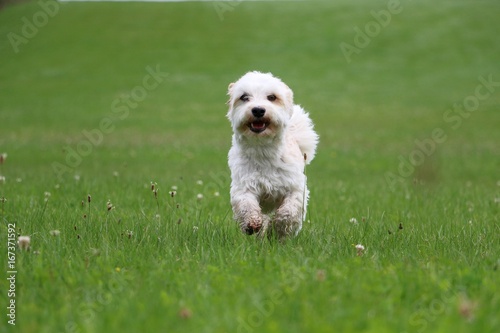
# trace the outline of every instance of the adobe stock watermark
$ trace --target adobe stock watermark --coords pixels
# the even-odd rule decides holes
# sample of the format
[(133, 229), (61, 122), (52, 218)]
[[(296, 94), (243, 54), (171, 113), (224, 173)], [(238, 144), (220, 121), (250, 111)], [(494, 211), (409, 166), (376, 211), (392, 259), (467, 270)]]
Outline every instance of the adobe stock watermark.
[(17, 277), (16, 256), (16, 227), (15, 223), (8, 223), (7, 226), (7, 273), (8, 288), (6, 293), (8, 297), (7, 311), (6, 315), (8, 319), (7, 321), (9, 325), (16, 326), (16, 281)]
[[(278, 306), (286, 302), (287, 295), (279, 288), (272, 291), (266, 299), (259, 303), (254, 305), (254, 310), (249, 312), (247, 316), (243, 318), (237, 318), (238, 322), (237, 333), (245, 333), (258, 332), (257, 328), (263, 325), (266, 319), (272, 316)], [(300, 284), (305, 278), (304, 274), (296, 268), (292, 268), (291, 272), (287, 274), (284, 282), (286, 286), (288, 286), (293, 293), (299, 288)]]
[(357, 26), (352, 27), (355, 33), (353, 40), (353, 45), (342, 41), (339, 46), (348, 64), (353, 60), (351, 58), (354, 54), (358, 54), (369, 45), (373, 38), (376, 38), (381, 32), (385, 28), (391, 23), (393, 16), (399, 14), (404, 10), (399, 0), (389, 0), (385, 9), (377, 11), (373, 10), (370, 13), (374, 19), (366, 23), (363, 30)]
[(227, 188), (229, 191), (229, 184), (231, 183), (231, 179), (229, 169), (224, 171), (215, 172), (211, 171), (208, 175), (210, 179), (208, 183), (204, 186), (204, 191), (207, 193), (213, 193), (220, 192), (223, 188)]
[(224, 19), (224, 13), (234, 11), (234, 8), (244, 1), (245, 0), (228, 0), (224, 1), (215, 1), (213, 2), (213, 6), (220, 20), (223, 21)]
[(56, 17), (60, 9), (60, 5), (58, 1), (54, 0), (39, 0), (37, 3), (40, 8), (30, 19), (25, 16), (21, 18), (23, 24), (20, 31), (20, 34), (14, 32), (10, 32), (7, 34), (7, 38), (16, 54), (20, 52), (20, 46), (27, 43), (34, 38), (35, 38), (41, 28), (45, 27), (48, 23), (50, 18)]
[(425, 305), (423, 296), (416, 304), (417, 310), (413, 312), (410, 316), (409, 321), (410, 326), (416, 329), (420, 333), (429, 331), (429, 325), (440, 317), (450, 312), (450, 308), (457, 296), (456, 291), (448, 290), (442, 294), (438, 297), (431, 300), (429, 304)]
[[(64, 333), (78, 333), (85, 332), (85, 328), (94, 321), (97, 315), (101, 312), (116, 299), (116, 297), (128, 288), (129, 284), (126, 280), (118, 279), (111, 279), (106, 282), (101, 290), (93, 290), (89, 291), (85, 300), (76, 308), (75, 317), (76, 321), (72, 320), (67, 322), (64, 327)], [(84, 324), (84, 328), (81, 324)]]
[(447, 130), (455, 130), (459, 129), (465, 119), (468, 119), (473, 113), (479, 109), (480, 105), (492, 95), (500, 85), (500, 81), (494, 81), (492, 73), (486, 78), (482, 76), (478, 77), (479, 84), (474, 88), (474, 93), (466, 97), (461, 102), (453, 104), (453, 107), (448, 109), (443, 113), (442, 118), (448, 128), (437, 127), (433, 129), (428, 137), (421, 140), (417, 139), (414, 141), (416, 148), (410, 152), (407, 156), (399, 155), (398, 158), (399, 163), (397, 173), (389, 172), (385, 173), (385, 180), (391, 191), (395, 191), (396, 183), (404, 183), (405, 180), (414, 174), (416, 167), (420, 166), (432, 155), (436, 152), (438, 146), (443, 143), (448, 139)]
[(63, 147), (66, 155), (64, 163), (58, 162), (53, 162), (52, 167), (59, 181), (63, 182), (63, 174), (70, 173), (83, 162), (83, 158), (91, 154), (94, 148), (102, 144), (105, 135), (112, 133), (115, 129), (116, 123), (129, 117), (130, 111), (136, 109), (140, 102), (144, 101), (150, 92), (156, 89), (165, 79), (169, 74), (160, 70), (160, 65), (157, 64), (155, 68), (148, 66), (145, 69), (147, 73), (142, 80), (142, 84), (136, 86), (130, 90), (130, 93), (123, 96), (112, 101), (111, 106), (111, 113), (100, 120), (99, 126), (90, 130), (85, 129), (81, 132), (84, 138), (74, 145), (67, 145)]

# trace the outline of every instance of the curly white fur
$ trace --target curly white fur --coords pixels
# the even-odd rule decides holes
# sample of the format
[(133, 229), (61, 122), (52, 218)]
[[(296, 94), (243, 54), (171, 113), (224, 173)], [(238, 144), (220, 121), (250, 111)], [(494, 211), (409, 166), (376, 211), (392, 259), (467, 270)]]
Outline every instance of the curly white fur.
[(239, 224), (242, 231), (248, 234), (256, 232), (263, 234), (268, 230), (273, 231), (281, 238), (290, 235), (296, 235), (300, 230), (305, 217), (309, 193), (306, 184), (305, 167), (314, 157), (319, 137), (313, 129), (313, 123), (303, 108), (293, 103), (293, 93), (289, 87), (270, 73), (262, 73), (254, 71), (246, 74), (236, 82), (229, 85), (228, 93), (230, 97), (228, 115), (233, 129), (232, 146), (228, 155), (232, 179), (231, 188), (231, 202), (235, 219)]

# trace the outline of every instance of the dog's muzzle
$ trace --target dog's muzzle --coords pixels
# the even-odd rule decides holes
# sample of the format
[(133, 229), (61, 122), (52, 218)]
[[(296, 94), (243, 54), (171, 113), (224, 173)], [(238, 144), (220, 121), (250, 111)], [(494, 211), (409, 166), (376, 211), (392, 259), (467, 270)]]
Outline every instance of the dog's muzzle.
[(264, 108), (260, 107), (255, 107), (251, 109), (252, 113), (252, 114), (255, 118), (254, 120), (250, 121), (248, 125), (251, 131), (255, 133), (260, 133), (264, 131), (265, 131), (269, 124), (269, 123), (266, 119), (262, 119), (264, 116), (266, 111)]

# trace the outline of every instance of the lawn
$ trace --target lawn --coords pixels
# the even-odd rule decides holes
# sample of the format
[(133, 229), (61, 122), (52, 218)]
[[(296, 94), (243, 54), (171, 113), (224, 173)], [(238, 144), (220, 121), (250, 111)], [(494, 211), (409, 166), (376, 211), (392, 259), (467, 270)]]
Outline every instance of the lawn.
[[(355, 1), (295, 2), (59, 3), (43, 0), (8, 5), (0, 9), (0, 231), (2, 332), (44, 333), (118, 332), (500, 332), (500, 62), (500, 4), (496, 1)], [(294, 90), (295, 100), (309, 111), (321, 139), (316, 158), (306, 170), (311, 194), (308, 217), (299, 236), (284, 242), (261, 240), (241, 234), (231, 215), (227, 158), (232, 132), (226, 117), (227, 85), (250, 70), (272, 71)], [(30, 236), (30, 244), (13, 245), (19, 236)]]

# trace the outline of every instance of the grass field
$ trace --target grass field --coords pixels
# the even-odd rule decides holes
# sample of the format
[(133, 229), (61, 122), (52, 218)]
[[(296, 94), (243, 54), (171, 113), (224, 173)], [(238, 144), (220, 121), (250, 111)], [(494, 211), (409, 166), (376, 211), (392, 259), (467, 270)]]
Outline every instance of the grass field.
[[(7, 6), (0, 10), (0, 154), (7, 154), (0, 165), (0, 251), (2, 267), (0, 332), (47, 333), (70, 332), (500, 332), (500, 34), (498, 1), (402, 1), (398, 6), (386, 1), (277, 2), (181, 3), (56, 3), (46, 0)], [(226, 118), (226, 86), (248, 70), (272, 71), (294, 89), (296, 102), (309, 110), (321, 139), (316, 158), (307, 169), (311, 197), (308, 218), (299, 236), (283, 243), (261, 240), (241, 234), (230, 213), (227, 156), (232, 131)], [(9, 249), (18, 236), (30, 236), (30, 250)], [(366, 249), (358, 253), (354, 245), (362, 244)]]

